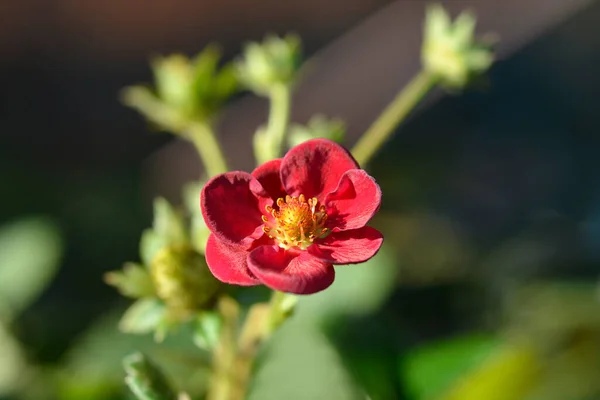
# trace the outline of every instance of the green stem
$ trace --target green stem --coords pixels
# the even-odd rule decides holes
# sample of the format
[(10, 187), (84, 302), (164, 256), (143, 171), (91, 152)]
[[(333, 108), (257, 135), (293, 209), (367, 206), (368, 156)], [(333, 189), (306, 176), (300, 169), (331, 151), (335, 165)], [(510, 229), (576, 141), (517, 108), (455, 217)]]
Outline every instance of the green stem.
[(436, 83), (436, 79), (430, 74), (425, 71), (420, 71), (409, 83), (392, 101), (368, 129), (355, 145), (351, 152), (360, 165), (366, 164), (394, 131), (397, 126), (402, 122)]
[(280, 157), (284, 147), (284, 142), (290, 117), (291, 93), (289, 86), (282, 84), (277, 84), (269, 91), (270, 107), (266, 130), (259, 132), (255, 138), (254, 144), (255, 148), (255, 154), (259, 165), (267, 161)]
[(188, 128), (183, 135), (186, 138), (192, 142), (196, 148), (201, 159), (202, 159), (206, 172), (209, 178), (228, 171), (228, 167), (224, 156), (218, 141), (214, 132), (208, 124), (200, 123), (193, 123)]
[(249, 310), (240, 333), (237, 343), (232, 342), (231, 325), (237, 320), (231, 317), (225, 325), (220, 344), (214, 351), (214, 364), (216, 373), (211, 381), (208, 400), (243, 400), (246, 396), (251, 377), (253, 367), (258, 353), (262, 345), (291, 314), (296, 303), (297, 296), (277, 291), (273, 291), (270, 303), (256, 303)]
[(294, 309), (298, 299), (298, 297), (294, 295), (277, 291), (273, 291), (270, 304), (267, 331), (269, 335), (277, 329), (288, 317), (292, 315)]

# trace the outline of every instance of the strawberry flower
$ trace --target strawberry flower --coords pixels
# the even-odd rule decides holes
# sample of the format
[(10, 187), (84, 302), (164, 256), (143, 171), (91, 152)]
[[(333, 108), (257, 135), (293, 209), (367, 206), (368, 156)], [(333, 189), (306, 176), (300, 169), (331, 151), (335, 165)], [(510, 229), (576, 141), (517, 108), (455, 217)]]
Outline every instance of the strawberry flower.
[(226, 283), (248, 286), (262, 284), (279, 291), (300, 294), (311, 294), (325, 289), (334, 282), (335, 273), (333, 265), (360, 263), (372, 258), (381, 246), (383, 238), (380, 232), (366, 225), (380, 207), (381, 191), (375, 180), (364, 171), (344, 148), (332, 141), (324, 139), (312, 139), (293, 148), (283, 158), (266, 162), (250, 173), (235, 171), (216, 176), (205, 185), (201, 194), (201, 210), (206, 223), (211, 232), (206, 249), (206, 261), (215, 277)]

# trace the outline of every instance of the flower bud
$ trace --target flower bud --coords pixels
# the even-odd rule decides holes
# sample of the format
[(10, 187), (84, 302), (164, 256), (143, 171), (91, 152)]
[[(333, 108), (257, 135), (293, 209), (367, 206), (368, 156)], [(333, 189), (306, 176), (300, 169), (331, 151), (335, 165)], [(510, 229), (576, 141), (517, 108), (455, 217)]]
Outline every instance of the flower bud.
[(301, 48), (300, 39), (294, 35), (288, 35), (282, 38), (271, 35), (265, 38), (262, 43), (252, 42), (246, 45), (242, 59), (238, 61), (237, 66), (238, 77), (247, 87), (260, 94), (264, 94), (269, 92), (273, 86), (280, 85), (288, 85), (293, 81), (299, 64)]
[(178, 109), (184, 109), (189, 110), (193, 108), (195, 102), (193, 89), (194, 71), (190, 59), (180, 53), (165, 57), (158, 57), (153, 60), (152, 67), (155, 79), (156, 91), (159, 98), (168, 105)]
[(151, 263), (151, 274), (156, 290), (157, 296), (164, 301), (172, 312), (178, 314), (185, 314), (201, 309), (212, 301), (220, 286), (219, 282), (213, 276), (208, 268), (204, 257), (185, 244), (165, 248), (158, 252)]
[(475, 40), (474, 33), (476, 20), (472, 14), (466, 12), (459, 15), (453, 23), (441, 5), (437, 4), (430, 7), (427, 12), (424, 33), (424, 40), (422, 48), (422, 61), (425, 69), (438, 78), (443, 85), (453, 88), (462, 88), (467, 84), (470, 78), (486, 71), (491, 65), (493, 61), (493, 54), (487, 43)]
[(156, 57), (152, 62), (155, 84), (154, 88), (137, 85), (125, 88), (123, 92), (123, 100), (125, 104), (138, 110), (148, 119), (163, 129), (170, 130), (176, 133), (182, 130), (192, 122), (207, 122), (222, 105), (237, 89), (237, 81), (234, 69), (230, 63), (218, 69), (220, 53), (215, 46), (209, 46), (195, 57), (191, 59), (184, 55), (176, 54), (164, 57)]

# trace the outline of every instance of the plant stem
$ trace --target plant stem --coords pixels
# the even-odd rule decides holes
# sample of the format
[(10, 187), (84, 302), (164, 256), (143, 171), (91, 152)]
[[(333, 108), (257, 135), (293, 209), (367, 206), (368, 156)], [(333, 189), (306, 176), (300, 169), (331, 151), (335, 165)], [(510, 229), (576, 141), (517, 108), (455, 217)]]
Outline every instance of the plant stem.
[(280, 157), (284, 147), (284, 142), (290, 117), (291, 91), (288, 85), (282, 84), (277, 84), (269, 91), (270, 108), (266, 130), (258, 132), (254, 142), (256, 159), (259, 165), (267, 161)]
[(360, 165), (366, 164), (383, 144), (388, 137), (392, 134), (394, 130), (409, 114), (436, 83), (436, 79), (430, 74), (423, 70), (412, 79), (409, 83), (392, 101), (362, 136), (355, 145), (351, 152)]
[(223, 320), (223, 326), (220, 337), (219, 342), (213, 351), (213, 372), (206, 397), (206, 400), (230, 400), (235, 398), (235, 390), (237, 385), (235, 383), (235, 362), (238, 349), (236, 339), (238, 333), (237, 324), (240, 312), (239, 307), (236, 301), (228, 297), (224, 297), (219, 300), (218, 306), (219, 312)]
[(213, 130), (208, 124), (202, 123), (192, 123), (182, 135), (193, 143), (204, 165), (207, 175), (211, 177), (228, 171), (228, 167), (219, 143)]
[(271, 298), (269, 311), (267, 331), (269, 335), (275, 331), (287, 318), (291, 316), (298, 300), (297, 296), (287, 293), (277, 291), (273, 291)]
[[(283, 292), (273, 291), (270, 303), (256, 303), (249, 310), (237, 342), (232, 341), (234, 318), (225, 319), (224, 329), (222, 333), (221, 340), (213, 355), (215, 371), (207, 398), (209, 400), (242, 400), (246, 397), (249, 383), (257, 354), (265, 341), (269, 339), (273, 332), (290, 316), (298, 297)], [(221, 302), (221, 314), (226, 315), (223, 305), (228, 303)]]

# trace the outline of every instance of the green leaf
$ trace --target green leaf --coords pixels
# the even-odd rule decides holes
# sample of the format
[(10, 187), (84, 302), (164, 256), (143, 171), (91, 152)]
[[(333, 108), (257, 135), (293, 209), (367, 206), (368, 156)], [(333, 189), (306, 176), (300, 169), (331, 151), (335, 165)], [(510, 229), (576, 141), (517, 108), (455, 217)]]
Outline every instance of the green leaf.
[(522, 342), (518, 344), (514, 343), (500, 346), (474, 368), (455, 382), (442, 396), (435, 398), (439, 400), (524, 400), (539, 383), (543, 362), (534, 346), (530, 343)]
[(185, 243), (187, 238), (184, 221), (180, 213), (176, 212), (167, 200), (159, 197), (154, 200), (154, 217), (153, 228), (156, 234), (168, 245)]
[(428, 399), (446, 389), (459, 377), (482, 362), (499, 345), (499, 341), (493, 337), (480, 334), (473, 334), (468, 336), (463, 336), (425, 346), (410, 353), (403, 362), (401, 366), (401, 373), (408, 389), (414, 399)]
[(130, 389), (136, 396), (140, 400), (176, 400), (177, 396), (168, 383), (166, 378), (156, 365), (141, 353), (135, 353), (126, 357), (123, 361), (124, 367), (127, 374), (125, 381)]
[(249, 400), (279, 400), (283, 399), (306, 400), (324, 399), (331, 400), (365, 400), (366, 396), (362, 389), (358, 387), (344, 366), (342, 361), (330, 342), (320, 331), (314, 322), (307, 319), (291, 318), (280, 328), (266, 345), (264, 356), (259, 363), (248, 397)]
[(113, 271), (106, 274), (105, 279), (106, 283), (116, 287), (122, 295), (129, 297), (135, 298), (150, 297), (155, 295), (154, 285), (147, 269), (140, 265), (135, 263), (126, 263), (122, 271)]
[(0, 302), (6, 304), (10, 314), (16, 315), (32, 303), (52, 280), (58, 268), (62, 250), (62, 243), (60, 233), (57, 227), (51, 220), (44, 218), (30, 217), (5, 226), (0, 229)]
[(22, 384), (27, 366), (25, 355), (20, 345), (8, 330), (6, 326), (0, 320), (0, 397), (10, 394)]
[(125, 333), (142, 334), (152, 332), (161, 324), (165, 317), (167, 308), (165, 306), (159, 299), (147, 298), (138, 300), (128, 308), (122, 317), (119, 323), (119, 329)]
[[(207, 355), (197, 350), (190, 339), (191, 332), (185, 328), (173, 333), (163, 342), (158, 345), (150, 335), (139, 336), (121, 333), (117, 328), (121, 312), (112, 312), (98, 318), (81, 336), (77, 338), (62, 359), (58, 373), (52, 379), (52, 384), (57, 390), (57, 400), (92, 400), (125, 399), (123, 393), (123, 379), (122, 358), (134, 349), (141, 351), (151, 357), (173, 380), (175, 387), (184, 388), (195, 396), (204, 392), (210, 371), (208, 367), (209, 359)], [(30, 397), (36, 399), (42, 397)]]
[(203, 312), (198, 317), (196, 321), (193, 339), (195, 344), (202, 349), (207, 350), (213, 349), (219, 339), (222, 323), (220, 315), (215, 312)]

